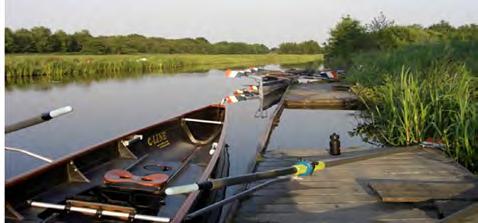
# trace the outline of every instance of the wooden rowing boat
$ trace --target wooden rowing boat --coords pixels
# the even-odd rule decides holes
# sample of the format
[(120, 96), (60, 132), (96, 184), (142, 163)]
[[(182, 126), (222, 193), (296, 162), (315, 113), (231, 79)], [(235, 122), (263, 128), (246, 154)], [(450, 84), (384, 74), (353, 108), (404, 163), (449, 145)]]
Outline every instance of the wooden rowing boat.
[(285, 88), (291, 84), (292, 80), (288, 78), (272, 76), (266, 76), (262, 77), (263, 82), (262, 86), (263, 88), (262, 90), (264, 95), (267, 95), (272, 93), (276, 91), (281, 91)]
[[(6, 221), (59, 222), (110, 222), (134, 220), (173, 222), (182, 222), (188, 213), (223, 198), (226, 191), (220, 190), (192, 193), (186, 196), (166, 196), (163, 191), (166, 187), (226, 176), (228, 172), (228, 158), (225, 149), (225, 129), (226, 110), (223, 105), (211, 105), (151, 126), (137, 130), (83, 150), (60, 160), (55, 161), (8, 181), (5, 187)], [(195, 222), (214, 222), (220, 217), (220, 210), (203, 217), (191, 220)]]
[(266, 110), (275, 105), (281, 100), (288, 87), (288, 85), (284, 85), (284, 86), (279, 87), (273, 91), (269, 92), (269, 93), (264, 95), (263, 100), (261, 103), (262, 109), (262, 110)]

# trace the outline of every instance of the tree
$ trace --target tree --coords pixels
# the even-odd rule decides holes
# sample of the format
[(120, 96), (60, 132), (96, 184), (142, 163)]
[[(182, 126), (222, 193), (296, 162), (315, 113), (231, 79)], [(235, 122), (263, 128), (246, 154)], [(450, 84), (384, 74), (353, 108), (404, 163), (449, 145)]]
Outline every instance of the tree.
[(457, 40), (467, 41), (472, 40), (477, 41), (478, 39), (478, 25), (474, 24), (470, 24), (468, 25), (464, 25), (457, 28), (453, 34), (452, 38), (459, 39)]
[(53, 35), (52, 37), (56, 39), (58, 39), (57, 40), (59, 44), (56, 48), (55, 52), (68, 52), (68, 49), (70, 38), (63, 30), (57, 30)]
[(82, 30), (79, 32), (75, 32), (72, 36), (73, 39), (70, 41), (69, 48), (70, 52), (78, 52), (82, 51), (83, 47), (92, 37), (88, 30)]
[(250, 44), (239, 42), (221, 42), (213, 44), (203, 37), (176, 39), (168, 39), (157, 37), (147, 37), (137, 34), (93, 37), (88, 30), (83, 30), (70, 35), (61, 30), (59, 30), (52, 34), (49, 28), (39, 26), (31, 29), (32, 30), (21, 29), (14, 32), (8, 28), (5, 30), (6, 34), (6, 52), (11, 53), (15, 52), (22, 53), (74, 52), (101, 54), (111, 53), (120, 54), (149, 53), (196, 53), (200, 54), (219, 53), (235, 54), (240, 53), (248, 53), (253, 54), (268, 53), (269, 49), (264, 44)]
[(26, 53), (37, 52), (36, 49), (31, 32), (29, 30), (25, 29), (19, 29), (14, 32), (14, 35), (15, 39), (14, 39), (16, 47), (16, 52), (21, 53)]
[(281, 54), (293, 54), (295, 53), (297, 48), (297, 44), (293, 42), (284, 42), (286, 43), (281, 43), (279, 46), (278, 53)]
[(427, 28), (430, 30), (431, 30), (445, 34), (450, 32), (455, 31), (455, 28), (449, 24), (449, 23), (443, 20), (442, 19), (439, 23), (435, 24), (432, 25)]
[(370, 24), (367, 25), (367, 30), (370, 32), (378, 32), (382, 30), (386, 29), (393, 26), (395, 22), (393, 20), (389, 20), (383, 13), (384, 12), (380, 12), (380, 14), (376, 17), (373, 18)]
[(321, 48), (317, 42), (312, 40), (308, 40), (310, 41), (305, 41), (299, 44), (299, 45), (301, 49), (301, 53), (304, 54), (317, 54), (322, 52)]
[(51, 33), (51, 32), (48, 28), (40, 26), (41, 27), (32, 27), (31, 32), (34, 43), (36, 50), (36, 52), (42, 53), (47, 52), (52, 52), (53, 48), (52, 44), (49, 40)]
[(347, 65), (351, 63), (350, 59), (350, 55), (355, 52), (365, 49), (371, 44), (367, 38), (366, 31), (365, 27), (361, 25), (359, 21), (351, 18), (350, 16), (342, 17), (342, 19), (330, 32), (330, 37), (328, 40), (326, 51), (326, 54), (329, 59), (334, 58), (343, 61), (342, 63), (347, 64)]
[(105, 42), (100, 39), (96, 38), (97, 39), (90, 39), (85, 42), (82, 47), (81, 52), (89, 53), (94, 54), (106, 54), (111, 52), (110, 48), (105, 44)]
[(5, 28), (5, 52), (8, 53), (13, 53), (18, 52), (17, 45), (16, 47), (15, 41), (15, 37), (13, 32), (9, 28)]
[(322, 50), (320, 46), (316, 41), (310, 40), (309, 41), (305, 41), (300, 43), (289, 42), (283, 43), (279, 45), (278, 53), (283, 54), (315, 54), (322, 53)]

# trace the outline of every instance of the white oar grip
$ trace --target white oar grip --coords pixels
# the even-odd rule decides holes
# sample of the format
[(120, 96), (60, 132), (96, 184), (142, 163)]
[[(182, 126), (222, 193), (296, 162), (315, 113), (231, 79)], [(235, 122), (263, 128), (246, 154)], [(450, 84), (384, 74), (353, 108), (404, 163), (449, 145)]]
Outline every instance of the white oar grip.
[(67, 106), (53, 110), (49, 112), (50, 117), (53, 118), (66, 114), (72, 112), (73, 108), (70, 106)]
[(193, 184), (185, 185), (181, 186), (177, 186), (168, 188), (165, 190), (166, 195), (173, 195), (187, 193), (193, 192), (199, 190), (199, 185), (195, 183)]

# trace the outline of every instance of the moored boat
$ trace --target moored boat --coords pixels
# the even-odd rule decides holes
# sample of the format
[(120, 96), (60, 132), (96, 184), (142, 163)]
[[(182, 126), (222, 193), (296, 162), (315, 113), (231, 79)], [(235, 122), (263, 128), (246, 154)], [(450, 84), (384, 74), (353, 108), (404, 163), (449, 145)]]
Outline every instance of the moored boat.
[(287, 78), (275, 77), (271, 76), (270, 76), (263, 77), (263, 81), (264, 80), (262, 85), (263, 89), (262, 90), (264, 95), (267, 95), (272, 93), (276, 91), (280, 91), (288, 86), (291, 82), (291, 80)]
[[(163, 191), (167, 187), (197, 181), (226, 176), (228, 172), (228, 158), (225, 149), (225, 129), (226, 110), (223, 105), (211, 105), (129, 133), (85, 149), (61, 159), (47, 164), (10, 180), (5, 184), (5, 213), (7, 222), (25, 221), (32, 222), (112, 222), (137, 220), (145, 222), (182, 222), (188, 213), (223, 198), (226, 191), (222, 190), (190, 194), (186, 196), (166, 196)], [(190, 221), (197, 222), (214, 222), (220, 217), (220, 210)]]
[(262, 110), (266, 110), (277, 104), (282, 98), (287, 89), (288, 86), (283, 86), (282, 88), (278, 88), (278, 89), (264, 96), (261, 103), (261, 108)]

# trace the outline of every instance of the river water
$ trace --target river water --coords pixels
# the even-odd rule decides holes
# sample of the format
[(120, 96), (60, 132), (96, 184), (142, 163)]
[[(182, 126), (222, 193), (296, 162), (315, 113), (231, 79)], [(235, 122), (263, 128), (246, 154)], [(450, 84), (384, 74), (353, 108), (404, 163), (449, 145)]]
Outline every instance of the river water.
[[(181, 73), (172, 75), (158, 74), (151, 74), (129, 79), (115, 79), (59, 85), (52, 85), (47, 88), (30, 87), (16, 88), (9, 88), (5, 96), (5, 120), (7, 125), (54, 108), (70, 105), (74, 108), (74, 112), (51, 121), (6, 135), (5, 142), (7, 146), (26, 149), (53, 159), (57, 159), (85, 147), (102, 142), (113, 137), (166, 119), (209, 104), (220, 102), (222, 98), (245, 85), (255, 83), (247, 78), (229, 79), (224, 76), (224, 71), (211, 70), (203, 73)], [(328, 136), (333, 132), (341, 133), (342, 147), (364, 145), (360, 138), (348, 136), (347, 132), (352, 130), (358, 124), (353, 111), (301, 110), (286, 110), (282, 116), (280, 126), (273, 134), (270, 147), (275, 148), (291, 147), (296, 148), (325, 148), (328, 144)], [(245, 173), (250, 163), (254, 161), (257, 143), (265, 128), (266, 119), (254, 116), (259, 106), (258, 100), (252, 100), (228, 105), (228, 129), (227, 142), (230, 146), (231, 175)], [(6, 151), (5, 156), (6, 168), (6, 179), (22, 173), (46, 163), (22, 154)], [(279, 69), (279, 66), (269, 65), (268, 68)]]

